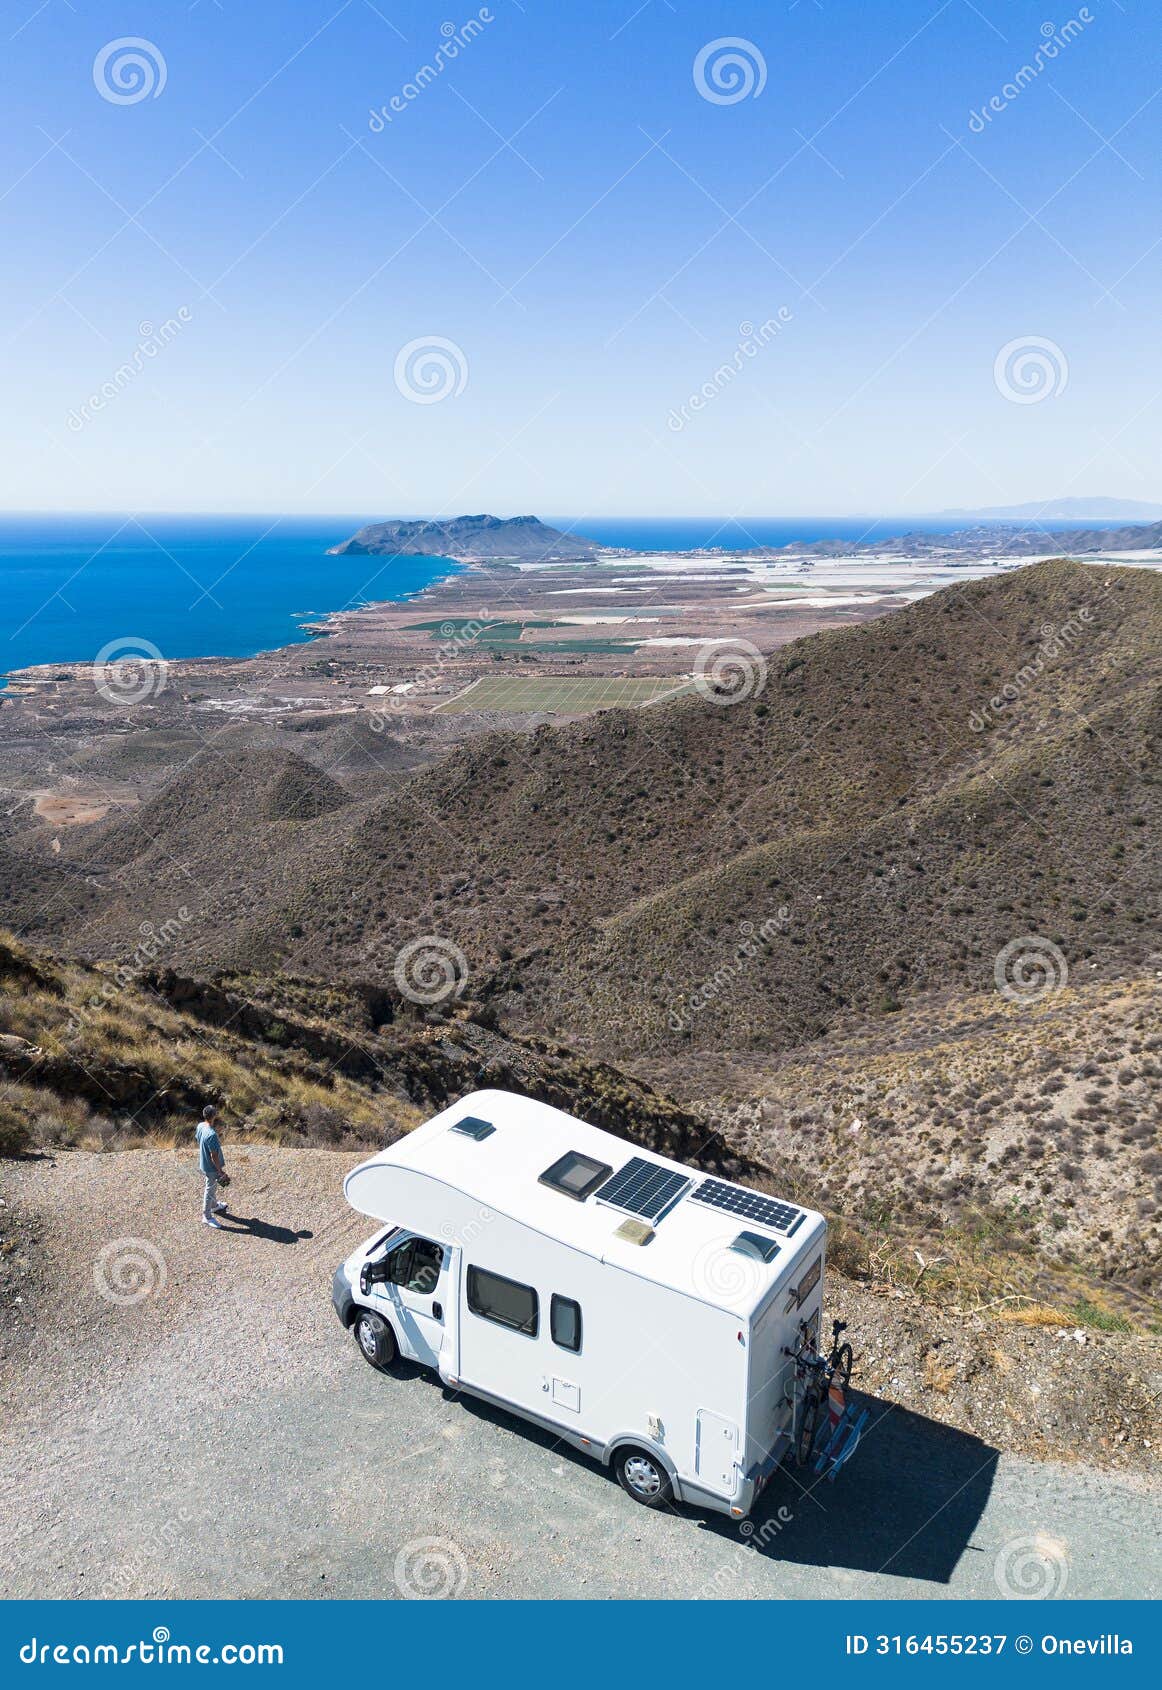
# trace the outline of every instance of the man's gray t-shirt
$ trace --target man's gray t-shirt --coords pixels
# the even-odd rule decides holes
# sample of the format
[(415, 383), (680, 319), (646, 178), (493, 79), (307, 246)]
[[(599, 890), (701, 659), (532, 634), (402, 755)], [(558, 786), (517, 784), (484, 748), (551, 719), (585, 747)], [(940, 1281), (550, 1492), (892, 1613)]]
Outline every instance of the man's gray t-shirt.
[(221, 1158), (222, 1154), (220, 1142), (216, 1130), (210, 1123), (203, 1121), (198, 1126), (196, 1136), (199, 1149), (199, 1164), (201, 1172), (206, 1176), (217, 1177), (218, 1169), (213, 1157)]

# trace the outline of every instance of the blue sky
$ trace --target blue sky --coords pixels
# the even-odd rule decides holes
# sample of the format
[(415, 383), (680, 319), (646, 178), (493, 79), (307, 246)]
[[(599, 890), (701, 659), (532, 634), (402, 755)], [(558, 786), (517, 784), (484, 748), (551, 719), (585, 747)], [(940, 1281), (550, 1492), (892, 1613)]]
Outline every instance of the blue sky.
[[(4, 249), (0, 506), (9, 509), (708, 514), (903, 512), (1096, 494), (1161, 499), (1162, 404), (1157, 325), (1161, 11), (1154, 4), (809, 0), (494, 1), (485, 7), (360, 0), (4, 1), (0, 220)], [(125, 37), (147, 41), (138, 82), (115, 80)], [(435, 343), (436, 362), (403, 361), (401, 348)], [(449, 25), (465, 45), (437, 71)], [(425, 370), (441, 397), (417, 402)], [(743, 330), (780, 323), (760, 345)]]

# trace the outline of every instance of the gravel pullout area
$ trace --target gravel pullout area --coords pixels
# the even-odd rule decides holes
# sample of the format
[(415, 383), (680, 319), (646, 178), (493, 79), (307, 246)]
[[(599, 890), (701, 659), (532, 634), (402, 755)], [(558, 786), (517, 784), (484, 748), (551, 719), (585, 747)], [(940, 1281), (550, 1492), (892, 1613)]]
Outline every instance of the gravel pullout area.
[(0, 1239), (0, 1597), (374, 1597), (451, 1592), (468, 1597), (988, 1596), (1025, 1591), (1029, 1578), (1069, 1597), (1146, 1596), (1156, 1578), (1156, 1505), (1142, 1477), (1009, 1455), (980, 1438), (927, 1417), (907, 1344), (887, 1359), (892, 1313), (885, 1299), (843, 1294), (858, 1345), (867, 1342), (874, 1428), (838, 1484), (805, 1492), (794, 1475), (779, 1476), (745, 1527), (689, 1510), (653, 1515), (633, 1504), (601, 1469), (506, 1415), (446, 1392), (435, 1378), (402, 1364), (390, 1378), (368, 1369), (333, 1317), (328, 1290), (332, 1268), (371, 1228), (343, 1203), (340, 1177), (356, 1158), (337, 1152), (226, 1145), (234, 1180), (228, 1229), (216, 1234), (199, 1225), (200, 1185), (188, 1151), (142, 1150), (3, 1164)]

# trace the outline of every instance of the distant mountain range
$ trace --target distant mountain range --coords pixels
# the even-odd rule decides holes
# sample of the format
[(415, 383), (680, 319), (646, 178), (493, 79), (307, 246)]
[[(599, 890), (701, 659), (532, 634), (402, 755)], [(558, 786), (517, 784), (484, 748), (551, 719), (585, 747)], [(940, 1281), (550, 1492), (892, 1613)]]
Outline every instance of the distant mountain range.
[[(745, 556), (780, 557), (789, 554), (823, 557), (896, 556), (1021, 557), (1060, 555), (1079, 557), (1096, 552), (1162, 549), (1162, 521), (1111, 528), (1053, 530), (1045, 526), (1046, 512), (1034, 521), (1016, 519), (1017, 510), (1041, 511), (1041, 507), (1011, 507), (1009, 519), (977, 512), (978, 522), (951, 532), (916, 530), (870, 541), (826, 539), (806, 544), (748, 548)], [(532, 564), (565, 561), (591, 561), (606, 549), (596, 541), (552, 527), (531, 515), (505, 519), (483, 514), (439, 520), (393, 520), (368, 524), (344, 542), (329, 549), (328, 555), (429, 555), (464, 561), (488, 561)], [(1059, 503), (1055, 520), (1078, 520), (1071, 507), (1104, 503), (1113, 508), (1117, 501), (1065, 501)]]
[(1107, 528), (1053, 530), (1038, 526), (982, 521), (976, 525), (949, 532), (918, 530), (871, 541), (823, 540), (804, 545), (751, 548), (746, 555), (757, 557), (809, 556), (814, 557), (938, 557), (954, 562), (972, 558), (1027, 558), (1057, 556), (1082, 558), (1094, 553), (1147, 551), (1162, 548), (1162, 522)]
[(601, 549), (596, 542), (555, 529), (529, 515), (506, 519), (484, 514), (459, 517), (445, 521), (388, 521), (365, 525), (353, 537), (330, 549), (328, 555), (430, 555), (467, 560), (500, 560), (520, 562), (590, 559)]
[(1078, 498), (1067, 497), (1048, 501), (974, 509), (954, 508), (937, 513), (942, 517), (969, 518), (1010, 522), (1099, 521), (1146, 522), (1162, 520), (1162, 503), (1102, 497)]

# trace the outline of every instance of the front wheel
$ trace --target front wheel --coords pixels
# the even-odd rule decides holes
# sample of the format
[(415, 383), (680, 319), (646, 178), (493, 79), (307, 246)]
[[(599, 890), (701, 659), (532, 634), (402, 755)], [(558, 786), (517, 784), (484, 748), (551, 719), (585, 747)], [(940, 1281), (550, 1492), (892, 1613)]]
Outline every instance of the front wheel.
[(850, 1383), (853, 1364), (853, 1354), (851, 1344), (844, 1343), (835, 1352), (833, 1370), (833, 1376), (838, 1379), (845, 1393)]
[(353, 1324), (353, 1332), (361, 1352), (370, 1365), (381, 1371), (386, 1370), (396, 1358), (398, 1351), (394, 1335), (388, 1322), (376, 1312), (361, 1308), (356, 1314)]
[(634, 1500), (649, 1508), (657, 1509), (667, 1505), (672, 1499), (673, 1494), (671, 1482), (665, 1469), (655, 1457), (644, 1450), (636, 1447), (629, 1447), (618, 1452), (615, 1458), (617, 1477), (623, 1488)]

